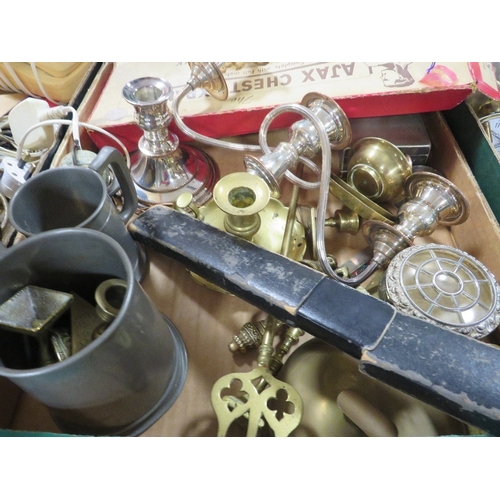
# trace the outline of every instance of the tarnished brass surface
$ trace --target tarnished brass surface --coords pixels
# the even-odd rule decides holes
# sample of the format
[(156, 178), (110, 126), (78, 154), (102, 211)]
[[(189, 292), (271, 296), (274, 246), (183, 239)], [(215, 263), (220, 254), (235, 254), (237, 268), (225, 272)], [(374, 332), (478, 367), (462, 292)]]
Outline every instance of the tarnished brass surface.
[(483, 118), (489, 116), (493, 114), (500, 114), (500, 101), (498, 100), (490, 99), (479, 106), (476, 112), (479, 118)]
[[(204, 222), (221, 230), (231, 232), (239, 236), (244, 236), (255, 244), (275, 253), (280, 253), (285, 233), (287, 215), (289, 210), (283, 203), (275, 198), (269, 198), (267, 187), (263, 192), (261, 183), (265, 185), (263, 180), (248, 173), (242, 172), (243, 176), (238, 175), (233, 177), (225, 176), (219, 182), (214, 190), (214, 198), (198, 209), (198, 218)], [(305, 231), (301, 223), (295, 219), (293, 226), (288, 254), (289, 258), (299, 261), (303, 258), (307, 248)], [(245, 208), (234, 207), (227, 199), (230, 192), (237, 187), (244, 187), (249, 188), (256, 194), (254, 203)], [(192, 277), (199, 283), (226, 294), (222, 289), (211, 284), (196, 274), (191, 273)], [(256, 232), (248, 231), (246, 224), (251, 224), (255, 221), (254, 214), (259, 216), (259, 225)], [(254, 211), (257, 206), (257, 213), (253, 214), (247, 212)], [(229, 177), (229, 181), (226, 186), (226, 177)], [(232, 217), (228, 225), (228, 216)], [(243, 184), (239, 181), (245, 180)], [(266, 199), (268, 203), (263, 203)]]
[(244, 353), (249, 349), (255, 348), (259, 346), (265, 330), (265, 320), (261, 320), (255, 323), (249, 321), (243, 325), (238, 334), (233, 336), (233, 341), (228, 345), (230, 352), (239, 352)]
[(259, 349), (259, 355), (256, 368), (247, 373), (234, 373), (223, 376), (213, 386), (211, 396), (212, 405), (218, 419), (218, 429), (217, 436), (222, 437), (227, 436), (232, 425), (242, 417), (246, 419), (247, 426), (246, 437), (256, 437), (263, 426), (262, 421), (266, 423), (274, 436), (279, 437), (286, 437), (299, 425), (303, 410), (302, 399), (296, 390), (289, 384), (274, 377), (270, 367), (272, 361), (273, 349), (272, 345), (275, 333), (276, 319), (268, 315), (264, 334)]
[(71, 294), (32, 285), (29, 285), (22, 288), (9, 299), (0, 306), (0, 328), (34, 336), (38, 336), (41, 332), (46, 331), (70, 306), (74, 298)]
[[(289, 327), (284, 338), (274, 349), (274, 340), (280, 321), (268, 314), (262, 334), (256, 368), (247, 374), (239, 374), (235, 373), (224, 376), (215, 383), (212, 389), (211, 401), (218, 420), (218, 436), (226, 436), (231, 425), (241, 416), (245, 416), (248, 422), (246, 433), (247, 437), (258, 435), (260, 425), (263, 419), (274, 436), (288, 436), (301, 421), (303, 406), (301, 397), (293, 387), (276, 379), (274, 375), (281, 369), (283, 358), (304, 332), (300, 328)], [(293, 190), (279, 254), (289, 257), (294, 225), (297, 221), (296, 217), (299, 189), (296, 184)], [(233, 397), (228, 398), (228, 391), (234, 391), (235, 383), (240, 385), (239, 393)], [(299, 175), (303, 174), (299, 169)], [(236, 401), (240, 402), (235, 406)]]
[(213, 199), (219, 209), (223, 211), (226, 215), (224, 218), (224, 229), (228, 232), (237, 236), (251, 241), (253, 237), (261, 227), (261, 222), (260, 213), (268, 204), (270, 197), (270, 191), (265, 181), (255, 176), (245, 172), (237, 172), (226, 175), (214, 186)]
[(74, 301), (71, 307), (71, 354), (74, 355), (89, 344), (93, 339), (93, 334), (97, 327), (102, 323), (102, 319), (98, 314), (94, 306), (74, 292)]
[(329, 192), (346, 206), (352, 210), (365, 220), (377, 220), (391, 224), (397, 222), (397, 216), (382, 207), (365, 196), (345, 182), (339, 177), (332, 173), (329, 186)]
[(347, 183), (373, 201), (385, 202), (390, 201), (400, 201), (404, 195), (404, 182), (412, 172), (412, 167), (410, 159), (391, 143), (383, 139), (374, 137), (367, 137), (360, 140), (351, 147), (347, 163)]
[(350, 437), (376, 435), (394, 436), (394, 426), (399, 437), (421, 437), (469, 433), (465, 425), (442, 412), (384, 384), (360, 372), (358, 362), (353, 358), (334, 347), (318, 339), (311, 339), (300, 346), (290, 355), (277, 377), (285, 382), (292, 384), (301, 395), (304, 405), (302, 420), (292, 436)]
[(333, 216), (325, 220), (325, 226), (337, 228), (339, 232), (345, 232), (351, 234), (355, 234), (359, 231), (360, 225), (360, 220), (359, 215), (348, 207), (343, 208), (335, 211)]

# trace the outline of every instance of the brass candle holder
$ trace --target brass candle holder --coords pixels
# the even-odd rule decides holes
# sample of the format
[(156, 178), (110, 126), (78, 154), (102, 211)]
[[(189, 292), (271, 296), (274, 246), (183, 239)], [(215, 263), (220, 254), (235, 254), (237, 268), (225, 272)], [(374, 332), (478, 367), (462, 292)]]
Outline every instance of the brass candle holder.
[(270, 197), (269, 190), (265, 182), (257, 178), (254, 179), (244, 172), (236, 172), (226, 176), (217, 183), (214, 190), (214, 202), (225, 215), (223, 221), (224, 229), (228, 232), (244, 239), (251, 240), (261, 227), (261, 218), (259, 214), (268, 204)]
[[(175, 204), (175, 208), (201, 220), (207, 224), (237, 236), (275, 253), (280, 253), (284, 239), (286, 225), (289, 209), (278, 200), (269, 196), (270, 192), (266, 183), (258, 177), (245, 172), (234, 172), (223, 177), (219, 180), (214, 188), (212, 200), (200, 207), (196, 207), (190, 202), (191, 196), (183, 194)], [(296, 219), (292, 226), (288, 257), (299, 262), (303, 258), (307, 247), (304, 226)], [(221, 288), (211, 284), (197, 275), (191, 273), (196, 281), (218, 291), (223, 292)]]
[(400, 149), (388, 141), (380, 138), (372, 137), (367, 137), (356, 142), (351, 148), (347, 162), (347, 183), (374, 202), (400, 201), (404, 195), (404, 183), (412, 172), (412, 166), (411, 159), (402, 153)]

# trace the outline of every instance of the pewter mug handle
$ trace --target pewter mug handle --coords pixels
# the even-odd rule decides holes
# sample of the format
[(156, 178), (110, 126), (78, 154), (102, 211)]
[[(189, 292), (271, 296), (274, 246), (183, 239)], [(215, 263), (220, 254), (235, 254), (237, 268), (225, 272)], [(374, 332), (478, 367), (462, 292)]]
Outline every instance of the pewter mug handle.
[(138, 203), (137, 195), (130, 172), (126, 164), (125, 159), (121, 153), (113, 147), (105, 146), (100, 151), (94, 159), (88, 166), (101, 175), (104, 175), (106, 168), (110, 166), (119, 183), (124, 202), (121, 210), (119, 214), (120, 219), (126, 224), (130, 219), (137, 209)]

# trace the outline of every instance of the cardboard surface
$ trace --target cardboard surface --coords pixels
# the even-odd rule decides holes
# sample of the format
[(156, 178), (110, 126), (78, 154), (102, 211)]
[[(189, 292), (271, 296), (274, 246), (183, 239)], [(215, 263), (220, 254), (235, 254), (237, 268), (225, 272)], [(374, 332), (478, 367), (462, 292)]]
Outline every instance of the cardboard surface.
[[(210, 401), (211, 388), (219, 378), (230, 373), (250, 372), (256, 365), (256, 350), (233, 355), (228, 348), (229, 343), (245, 322), (262, 318), (261, 312), (236, 297), (217, 292), (195, 282), (187, 271), (177, 262), (149, 250), (150, 269), (142, 285), (157, 307), (176, 325), (186, 344), (188, 355), (188, 374), (184, 388), (174, 404), (160, 419), (144, 432), (143, 436), (189, 437), (216, 436), (217, 420)], [(500, 279), (500, 229), (469, 168), (459, 147), (440, 113), (429, 113), (422, 116), (432, 144), (428, 165), (441, 171), (462, 190), (470, 204), (471, 216), (462, 226), (439, 227), (431, 236), (419, 239), (415, 243), (435, 242), (459, 247), (483, 262), (496, 277)], [(12, 421), (12, 429), (25, 431), (58, 432), (46, 408), (28, 395), (23, 393)], [(329, 228), (325, 231), (327, 250), (342, 262), (367, 246), (361, 234), (351, 235)], [(235, 171), (243, 171), (242, 154), (218, 148), (202, 148), (217, 161), (222, 175)], [(313, 191), (301, 191), (300, 204), (315, 204), (317, 193)], [(286, 203), (291, 194), (291, 184), (284, 181), (282, 201)], [(287, 131), (273, 131), (272, 136), (273, 141), (285, 140)], [(328, 211), (330, 215), (341, 205), (330, 196)], [(255, 144), (257, 137), (253, 135), (240, 139)], [(301, 337), (300, 345), (312, 337), (306, 333)], [(487, 339), (496, 342), (496, 333)]]

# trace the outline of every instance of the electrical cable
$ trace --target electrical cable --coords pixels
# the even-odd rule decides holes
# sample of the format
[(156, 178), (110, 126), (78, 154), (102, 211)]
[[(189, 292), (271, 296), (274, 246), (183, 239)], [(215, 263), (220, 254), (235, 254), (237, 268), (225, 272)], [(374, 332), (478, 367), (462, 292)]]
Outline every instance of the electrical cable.
[(9, 80), (1, 70), (0, 71), (0, 80), (2, 84), (0, 87), (0, 91), (1, 90), (8, 92), (19, 92), (19, 90), (14, 87), (10, 82)]
[(37, 97), (26, 88), (12, 67), (8, 62), (4, 62), (4, 65), (11, 77), (19, 87), (15, 90), (20, 90), (25, 94), (33, 97)]
[[(0, 90), (8, 92), (22, 93), (35, 98), (41, 97), (30, 92), (22, 82), (15, 70), (8, 61), (2, 63), (10, 76), (10, 80), (1, 69), (0, 72)], [(41, 93), (46, 100), (54, 104), (58, 105), (62, 104), (51, 97), (45, 88), (40, 77), (36, 63), (30, 61), (29, 64), (36, 82), (39, 88)], [(17, 86), (17, 87), (11, 82), (11, 78)]]
[[(16, 157), (18, 161), (22, 161), (22, 148), (27, 136), (38, 127), (49, 125), (67, 125), (74, 126), (74, 120), (60, 119), (52, 119), (40, 122), (30, 127), (25, 133), (19, 142)], [(130, 156), (124, 144), (115, 136), (104, 129), (91, 124), (78, 121), (78, 127), (83, 127), (103, 134), (115, 141), (120, 146), (124, 153), (128, 168), (130, 168)]]
[(41, 92), (46, 99), (51, 102), (55, 104), (61, 104), (60, 102), (56, 101), (49, 96), (45, 89), (39, 76), (38, 71), (34, 62), (29, 63), (36, 81), (39, 87)]

